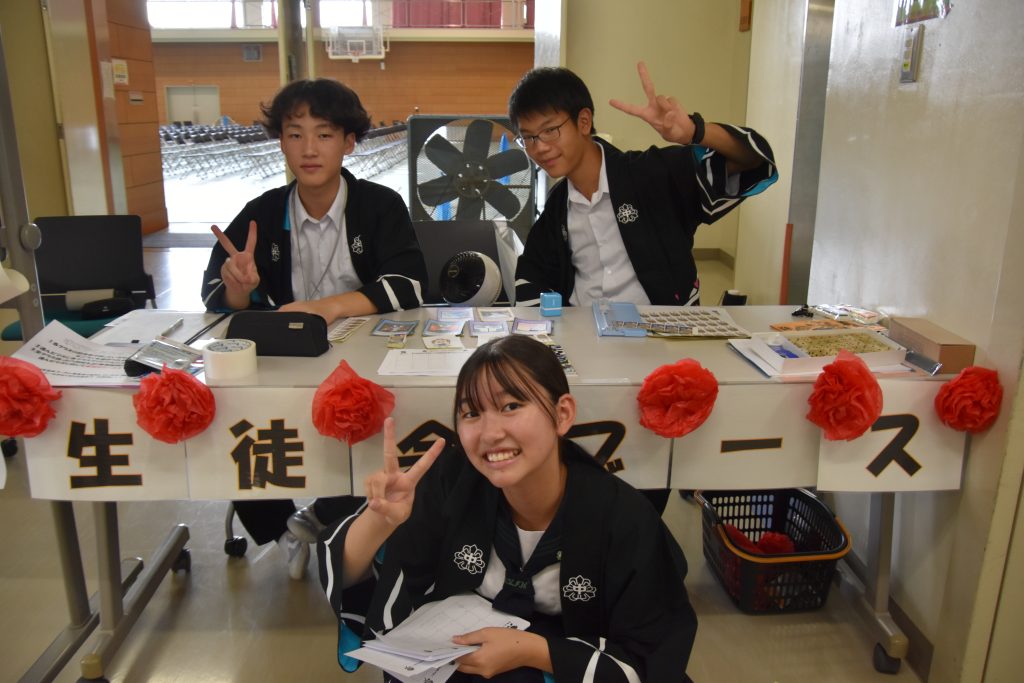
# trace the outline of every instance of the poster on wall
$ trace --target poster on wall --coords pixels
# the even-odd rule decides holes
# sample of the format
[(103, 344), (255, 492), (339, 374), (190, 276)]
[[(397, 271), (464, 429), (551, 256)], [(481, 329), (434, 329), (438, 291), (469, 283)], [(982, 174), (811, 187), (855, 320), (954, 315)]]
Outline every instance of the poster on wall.
[(894, 26), (897, 27), (930, 19), (943, 18), (948, 14), (952, 6), (951, 0), (896, 0)]

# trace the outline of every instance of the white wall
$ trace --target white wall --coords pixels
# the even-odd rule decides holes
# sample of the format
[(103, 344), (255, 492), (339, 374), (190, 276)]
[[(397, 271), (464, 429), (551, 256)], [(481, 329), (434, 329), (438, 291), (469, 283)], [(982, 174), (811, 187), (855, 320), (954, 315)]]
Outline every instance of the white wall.
[[(699, 111), (706, 120), (744, 124), (746, 108), (746, 76), (748, 69), (751, 32), (738, 32), (739, 3), (716, 0), (672, 0), (668, 2), (624, 2), (620, 0), (564, 0), (567, 5), (567, 24), (563, 39), (566, 50), (566, 65), (587, 83), (595, 102), (595, 124), (599, 132), (612, 134), (614, 145), (621, 149), (642, 149), (653, 144), (666, 144), (646, 123), (613, 109), (607, 102), (613, 98), (636, 103), (646, 102), (635, 66), (639, 60), (646, 61), (658, 93), (675, 96), (687, 111)], [(736, 211), (712, 226), (704, 226), (697, 231), (696, 248), (717, 248), (735, 256), (737, 215)]]
[[(1024, 237), (1024, 159), (1021, 152), (1024, 141), (1024, 2), (982, 3), (977, 7), (955, 7), (945, 19), (927, 20), (919, 82), (900, 86), (897, 67), (903, 32), (892, 25), (893, 3), (836, 0), (809, 301), (854, 302), (892, 314), (923, 316), (978, 344), (977, 364), (997, 369), (1006, 390), (1002, 415), (991, 431), (972, 439), (961, 493), (900, 495), (893, 583), (894, 598), (935, 645), (931, 681), (980, 680), (1021, 479), (1020, 437), (1009, 438), (1007, 428), (1015, 404), (1024, 338)], [(862, 497), (840, 498), (840, 515), (856, 518), (863, 503)]]
[(797, 112), (803, 49), (806, 0), (788, 0), (784, 2), (759, 2), (754, 9), (749, 73), (747, 119), (772, 145), (780, 177), (770, 189), (740, 207), (736, 250), (735, 287), (747, 293), (749, 304), (779, 304), (785, 236), (789, 214)]

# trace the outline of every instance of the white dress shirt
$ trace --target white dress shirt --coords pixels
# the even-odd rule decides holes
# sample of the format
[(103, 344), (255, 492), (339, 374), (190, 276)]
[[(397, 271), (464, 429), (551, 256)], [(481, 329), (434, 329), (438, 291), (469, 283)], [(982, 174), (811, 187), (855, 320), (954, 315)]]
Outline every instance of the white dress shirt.
[(603, 298), (619, 302), (629, 302), (640, 305), (650, 304), (650, 300), (639, 282), (624, 245), (609, 194), (603, 146), (598, 145), (602, 156), (598, 188), (589, 200), (568, 180), (568, 230), (573, 266), (575, 270), (575, 286), (569, 302), (575, 306), (586, 306)]
[(289, 203), (292, 259), (291, 274), (293, 293), (296, 301), (315, 300), (359, 289), (363, 284), (355, 272), (348, 243), (344, 212), (347, 198), (347, 184), (342, 176), (337, 195), (327, 213), (318, 219), (309, 215), (298, 196), (297, 188), (290, 193)]

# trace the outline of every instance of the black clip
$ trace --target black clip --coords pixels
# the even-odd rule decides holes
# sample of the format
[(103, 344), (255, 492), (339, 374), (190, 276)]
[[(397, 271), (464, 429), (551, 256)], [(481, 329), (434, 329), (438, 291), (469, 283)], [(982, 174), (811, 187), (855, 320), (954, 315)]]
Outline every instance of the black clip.
[(807, 304), (804, 304), (798, 309), (792, 312), (791, 316), (796, 317), (813, 317), (813, 312), (810, 311)]

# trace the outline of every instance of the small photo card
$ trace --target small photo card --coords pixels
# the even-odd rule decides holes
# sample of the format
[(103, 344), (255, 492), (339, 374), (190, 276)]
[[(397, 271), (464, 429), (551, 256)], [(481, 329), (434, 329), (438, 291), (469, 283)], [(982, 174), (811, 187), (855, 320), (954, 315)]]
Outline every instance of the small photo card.
[(474, 337), (485, 336), (501, 336), (509, 334), (508, 322), (503, 321), (469, 321), (469, 334)]
[(407, 338), (407, 334), (397, 333), (393, 334), (388, 334), (386, 345), (389, 348), (400, 349), (405, 348)]
[(408, 335), (413, 333), (419, 321), (399, 321), (387, 319), (381, 319), (371, 333), (375, 336), (389, 336), (397, 334)]
[(437, 350), (444, 350), (461, 349), (465, 348), (462, 342), (458, 337), (451, 335), (440, 335), (436, 336), (428, 336), (423, 338), (423, 344), (426, 349)]
[(442, 335), (461, 335), (465, 320), (457, 320), (449, 321), (432, 319), (426, 322), (422, 333), (424, 337)]
[(340, 343), (344, 341), (349, 337), (360, 327), (369, 321), (369, 317), (351, 317), (344, 318), (328, 331), (328, 341)]
[(512, 321), (515, 317), (513, 308), (477, 308), (477, 318), (482, 321)]
[(441, 307), (436, 309), (436, 319), (442, 321), (467, 321), (473, 319), (473, 309), (468, 307), (457, 307), (445, 308)]
[(511, 329), (512, 333), (534, 336), (552, 333), (552, 322), (549, 320), (536, 320), (516, 318)]

